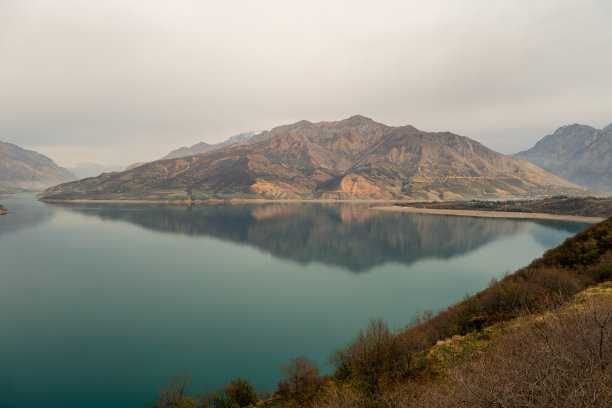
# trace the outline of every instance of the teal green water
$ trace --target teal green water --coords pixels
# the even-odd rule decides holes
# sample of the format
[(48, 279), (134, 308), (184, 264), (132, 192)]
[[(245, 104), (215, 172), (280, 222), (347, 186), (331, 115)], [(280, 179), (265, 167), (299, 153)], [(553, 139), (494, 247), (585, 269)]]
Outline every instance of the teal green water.
[(79, 205), (38, 203), (31, 195), (0, 197), (0, 203), (17, 213), (0, 217), (0, 406), (6, 408), (39, 407), (140, 407), (154, 399), (157, 391), (175, 371), (190, 371), (194, 392), (218, 387), (233, 377), (250, 377), (259, 388), (273, 389), (279, 378), (277, 365), (302, 354), (323, 365), (333, 349), (346, 343), (372, 318), (381, 317), (397, 329), (406, 325), (415, 311), (443, 308), (487, 286), (491, 279), (521, 267), (587, 225), (583, 224), (374, 212), (364, 205), (283, 204), (196, 206), (142, 205)]

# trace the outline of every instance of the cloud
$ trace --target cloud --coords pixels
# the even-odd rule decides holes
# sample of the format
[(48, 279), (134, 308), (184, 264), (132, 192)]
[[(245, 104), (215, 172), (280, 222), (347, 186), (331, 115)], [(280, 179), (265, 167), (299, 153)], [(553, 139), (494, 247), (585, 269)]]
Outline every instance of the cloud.
[[(5, 0), (0, 3), (0, 138), (25, 145), (113, 152), (125, 162), (155, 158), (175, 147), (202, 141), (215, 142), (242, 131), (263, 129), (299, 120), (335, 120), (359, 113), (390, 125), (412, 124), (424, 130), (450, 130), (472, 137), (505, 153), (524, 149), (559, 126), (576, 121), (601, 127), (612, 121), (609, 108), (612, 104), (612, 29), (607, 19), (612, 13), (610, 1), (412, 1), (252, 1), (88, 0)], [(74, 157), (74, 163), (92, 158)]]

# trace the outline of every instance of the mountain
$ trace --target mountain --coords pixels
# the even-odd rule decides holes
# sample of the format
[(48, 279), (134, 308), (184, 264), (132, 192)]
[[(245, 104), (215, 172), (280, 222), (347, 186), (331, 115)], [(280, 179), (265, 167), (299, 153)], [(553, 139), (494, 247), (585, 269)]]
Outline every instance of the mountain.
[(211, 150), (220, 148), (231, 145), (235, 143), (241, 142), (245, 142), (252, 138), (257, 132), (245, 132), (231, 137), (225, 141), (214, 144), (210, 144), (203, 142), (195, 144), (190, 147), (182, 147), (178, 149), (171, 152), (162, 158), (162, 160), (168, 159), (172, 159), (182, 157), (189, 156), (201, 153)]
[(574, 185), (523, 160), (497, 153), (468, 138), (447, 132), (437, 133), (425, 132), (410, 126), (390, 127), (361, 116), (355, 116), (341, 121), (312, 123), (303, 121), (273, 129), (256, 136), (249, 141), (182, 158), (156, 161), (131, 170), (58, 186), (45, 191), (42, 199), (107, 199), (186, 200), (242, 198), (369, 199), (437, 199), (561, 194), (568, 191), (577, 191)]
[(0, 192), (9, 193), (28, 191), (37, 191), (64, 182), (75, 180), (75, 176), (67, 170), (58, 166), (49, 158), (36, 152), (24, 149), (16, 145), (8, 143), (0, 142)]
[(527, 160), (548, 171), (572, 182), (587, 188), (600, 191), (612, 192), (612, 124), (600, 130), (584, 125), (574, 124), (559, 128), (554, 133), (543, 138), (531, 149), (517, 153), (516, 157)]
[(93, 177), (105, 173), (112, 172), (116, 172), (124, 170), (124, 166), (112, 165), (108, 165), (90, 162), (83, 162), (71, 167), (67, 167), (67, 170), (74, 174), (77, 178), (81, 179), (89, 177)]

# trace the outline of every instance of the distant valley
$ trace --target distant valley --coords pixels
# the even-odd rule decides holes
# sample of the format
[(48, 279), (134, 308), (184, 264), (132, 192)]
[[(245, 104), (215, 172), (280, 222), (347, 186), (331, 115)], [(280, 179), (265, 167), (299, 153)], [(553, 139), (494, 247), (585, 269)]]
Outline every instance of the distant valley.
[(79, 179), (90, 177), (94, 177), (99, 175), (103, 173), (113, 172), (117, 172), (125, 170), (125, 166), (115, 165), (110, 165), (91, 162), (85, 162), (66, 168)]
[[(583, 189), (524, 160), (498, 153), (471, 139), (448, 132), (425, 132), (411, 126), (391, 127), (358, 115), (341, 121), (313, 123), (302, 121), (250, 136), (246, 142), (217, 148), (194, 155), (155, 161), (121, 173), (105, 174), (89, 179), (57, 186), (44, 191), (43, 200), (121, 199), (169, 201), (244, 198), (297, 199), (462, 199), (517, 196), (545, 196), (566, 193), (581, 194)], [(196, 145), (170, 154), (182, 154)]]

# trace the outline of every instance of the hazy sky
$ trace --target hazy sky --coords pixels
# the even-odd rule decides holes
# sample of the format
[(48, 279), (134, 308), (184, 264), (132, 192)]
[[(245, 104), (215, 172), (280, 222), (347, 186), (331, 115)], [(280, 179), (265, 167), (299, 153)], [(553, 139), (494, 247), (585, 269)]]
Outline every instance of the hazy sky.
[(577, 122), (601, 128), (612, 121), (612, 0), (543, 1), (539, 0), (316, 1), (76, 0), (0, 0), (0, 138), (45, 153), (64, 166), (85, 161), (122, 164), (159, 158), (172, 149), (201, 141), (216, 142), (243, 131), (260, 130), (305, 119), (312, 121), (341, 119), (359, 113), (391, 126), (409, 124), (428, 131), (448, 130), (473, 138), (498, 151), (509, 153), (530, 147), (535, 141), (562, 125)]

